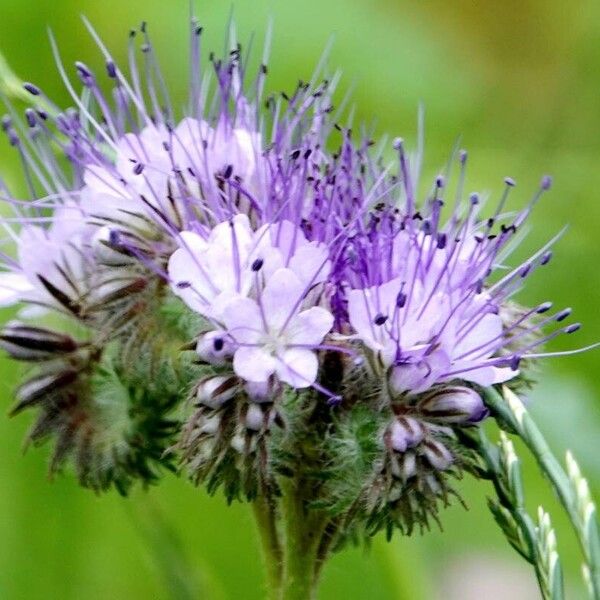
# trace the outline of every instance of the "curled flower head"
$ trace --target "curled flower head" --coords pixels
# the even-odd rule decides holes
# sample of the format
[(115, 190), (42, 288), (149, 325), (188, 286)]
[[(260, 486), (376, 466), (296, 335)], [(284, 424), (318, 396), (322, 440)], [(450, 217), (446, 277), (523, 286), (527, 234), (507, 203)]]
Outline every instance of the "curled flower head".
[[(580, 325), (564, 325), (571, 309), (553, 311), (549, 301), (528, 309), (514, 304), (513, 297), (533, 274), (549, 263), (555, 238), (523, 262), (509, 267), (510, 256), (536, 203), (552, 184), (545, 176), (530, 202), (518, 213), (505, 208), (515, 181), (507, 179), (495, 208), (485, 211), (479, 194), (464, 195), (467, 155), (461, 151), (425, 195), (420, 194), (420, 154), (410, 155), (401, 139), (380, 144), (343, 122), (332, 101), (338, 78), (324, 79), (320, 70), (289, 93), (265, 96), (266, 64), (249, 73), (241, 47), (231, 38), (225, 58), (200, 61), (201, 29), (194, 20), (191, 29), (191, 78), (185, 112), (172, 109), (145, 24), (131, 39), (131, 72), (128, 78), (87, 23), (106, 61), (106, 73), (98, 74), (79, 62), (69, 71), (53, 41), (58, 68), (74, 104), (62, 111), (33, 84), (25, 84), (33, 103), (20, 118), (15, 110), (1, 122), (4, 133), (23, 159), (30, 198), (19, 200), (0, 187), (2, 197), (13, 214), (1, 223), (17, 250), (1, 253), (0, 305), (23, 303), (22, 322), (7, 325), (0, 335), (0, 345), (15, 359), (32, 363), (32, 370), (18, 392), (17, 410), (36, 406), (40, 415), (31, 439), (56, 438), (54, 468), (73, 457), (83, 484), (102, 489), (114, 483), (123, 492), (136, 477), (148, 483), (177, 455), (196, 483), (205, 482), (210, 492), (222, 486), (229, 499), (278, 492), (277, 474), (301, 472), (318, 505), (362, 523), (361, 533), (425, 523), (449, 497), (450, 480), (475, 464), (462, 435), (488, 416), (481, 389), (503, 383), (513, 387), (529, 384), (531, 362), (548, 355), (540, 347), (555, 336), (574, 333)], [(61, 313), (60, 332), (38, 308)]]

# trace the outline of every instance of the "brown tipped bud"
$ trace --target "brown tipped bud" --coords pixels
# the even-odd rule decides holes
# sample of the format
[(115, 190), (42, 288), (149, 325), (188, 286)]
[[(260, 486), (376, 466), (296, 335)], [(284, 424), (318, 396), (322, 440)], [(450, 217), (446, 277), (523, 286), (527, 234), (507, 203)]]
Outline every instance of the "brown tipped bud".
[(77, 379), (78, 373), (77, 371), (71, 369), (53, 373), (42, 374), (35, 377), (22, 384), (17, 390), (16, 395), (17, 403), (11, 411), (11, 416), (17, 414), (26, 408), (34, 405), (40, 402), (57, 391), (73, 383)]
[(201, 381), (197, 388), (196, 395), (197, 400), (202, 404), (214, 409), (221, 407), (226, 402), (235, 396), (238, 391), (238, 381), (236, 377), (217, 376)]
[(409, 417), (398, 417), (391, 425), (386, 433), (386, 442), (389, 448), (396, 452), (404, 452), (409, 448), (418, 445), (423, 439), (425, 432), (424, 425), (417, 420)]
[(13, 324), (0, 331), (0, 345), (13, 359), (27, 361), (39, 361), (50, 360), (62, 355), (74, 352), (79, 346), (75, 340), (68, 335), (52, 331), (44, 328), (32, 327), (20, 324)]
[(450, 451), (447, 449), (445, 445), (434, 439), (427, 439), (423, 445), (423, 454), (432, 467), (438, 470), (445, 470), (449, 468), (453, 462), (454, 458)]
[(108, 290), (101, 291), (93, 304), (88, 307), (88, 311), (101, 310), (113, 303), (120, 301), (137, 294), (141, 292), (147, 287), (148, 283), (147, 279), (140, 277), (128, 282), (127, 284), (118, 286), (112, 285), (107, 285)]
[(480, 421), (487, 415), (487, 411), (483, 402), (478, 393), (471, 389), (466, 387), (453, 387), (441, 390), (428, 396), (419, 403), (418, 408), (421, 414), (428, 419), (439, 421), (446, 423), (475, 423)]
[(233, 353), (233, 349), (226, 332), (217, 330), (207, 333), (200, 338), (196, 346), (196, 352), (202, 360), (210, 364), (218, 366), (225, 364)]
[(77, 301), (73, 299), (67, 294), (61, 290), (50, 281), (40, 274), (37, 274), (37, 278), (45, 289), (58, 304), (62, 305), (66, 310), (76, 316), (80, 316), (82, 312), (82, 307)]

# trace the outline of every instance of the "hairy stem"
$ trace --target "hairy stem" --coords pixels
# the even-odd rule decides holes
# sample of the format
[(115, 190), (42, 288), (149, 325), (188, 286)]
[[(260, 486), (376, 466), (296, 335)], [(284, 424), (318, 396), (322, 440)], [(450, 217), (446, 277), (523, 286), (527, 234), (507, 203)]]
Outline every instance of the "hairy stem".
[(281, 593), (282, 564), (283, 560), (281, 547), (276, 522), (276, 509), (274, 504), (270, 498), (260, 494), (252, 503), (253, 510), (261, 543), (262, 550), (265, 567), (267, 590), (267, 597), (271, 600), (279, 600)]
[(317, 555), (324, 531), (328, 520), (323, 512), (315, 510), (307, 510), (302, 482), (297, 480), (286, 480), (281, 482), (282, 497), (281, 501), (282, 515), (285, 531), (284, 567), (282, 593), (281, 600), (314, 600), (316, 591)]

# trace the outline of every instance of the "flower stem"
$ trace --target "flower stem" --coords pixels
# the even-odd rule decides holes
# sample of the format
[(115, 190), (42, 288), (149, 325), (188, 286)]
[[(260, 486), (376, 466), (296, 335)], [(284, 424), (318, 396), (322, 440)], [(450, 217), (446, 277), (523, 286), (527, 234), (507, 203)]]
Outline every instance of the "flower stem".
[(327, 517), (320, 511), (306, 509), (301, 482), (297, 480), (288, 480), (281, 483), (282, 496), (281, 500), (282, 516), (285, 528), (284, 573), (283, 572), (282, 600), (314, 600), (316, 592), (316, 582), (317, 555), (321, 542), (323, 533), (327, 523)]
[(265, 568), (267, 591), (267, 597), (271, 600), (279, 600), (282, 574), (282, 552), (277, 529), (276, 520), (276, 512), (274, 504), (271, 499), (260, 494), (252, 503), (252, 506), (260, 538)]

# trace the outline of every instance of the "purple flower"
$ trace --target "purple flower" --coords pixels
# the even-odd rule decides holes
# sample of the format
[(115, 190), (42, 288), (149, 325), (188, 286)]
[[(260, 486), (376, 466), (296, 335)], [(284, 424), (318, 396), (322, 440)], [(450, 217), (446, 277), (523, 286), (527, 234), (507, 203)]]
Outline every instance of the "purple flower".
[[(7, 262), (8, 271), (0, 273), (0, 305), (5, 306), (24, 301), (28, 302), (42, 310), (46, 307), (61, 308), (50, 289), (67, 290), (71, 293), (84, 291), (83, 285), (88, 276), (88, 267), (86, 258), (85, 235), (87, 229), (85, 217), (75, 204), (67, 201), (64, 206), (58, 207), (49, 221), (51, 226), (45, 227), (28, 222), (24, 222), (17, 239), (17, 261)], [(29, 310), (30, 315), (40, 312)]]
[(318, 358), (314, 351), (321, 343), (333, 324), (333, 315), (325, 309), (317, 306), (301, 309), (306, 292), (305, 286), (291, 269), (281, 268), (273, 274), (255, 300), (248, 298), (238, 298), (225, 305), (223, 318), (230, 337), (237, 346), (233, 360), (233, 367), (237, 375), (250, 382), (265, 382), (275, 373), (280, 380), (296, 388), (309, 387), (316, 382), (318, 371)]
[[(576, 332), (577, 326), (560, 326), (544, 336), (544, 329), (567, 318), (564, 310), (547, 317), (548, 303), (514, 312), (508, 302), (530, 276), (549, 261), (552, 241), (520, 265), (506, 270), (510, 249), (541, 194), (551, 187), (547, 177), (529, 204), (517, 214), (505, 212), (506, 199), (515, 182), (509, 180), (495, 210), (483, 215), (478, 194), (463, 198), (467, 154), (462, 152), (446, 176), (436, 178), (427, 197), (417, 198), (420, 157), (409, 157), (402, 140), (395, 139), (396, 165), (384, 162), (384, 147), (339, 125), (331, 104), (335, 84), (314, 77), (280, 100), (263, 96), (266, 67), (250, 75), (236, 43), (223, 61), (211, 57), (212, 85), (199, 58), (199, 29), (192, 27), (192, 75), (186, 113), (176, 114), (157, 76), (144, 79), (135, 69), (129, 81), (93, 32), (107, 60), (106, 81), (114, 87), (110, 99), (96, 74), (80, 62), (74, 68), (90, 102), (83, 103), (73, 87), (55, 48), (59, 69), (73, 98), (74, 108), (61, 112), (28, 110), (24, 119), (4, 118), (2, 126), (11, 144), (21, 149), (32, 184), (32, 205), (8, 199), (23, 225), (19, 231), (4, 223), (18, 243), (18, 258), (4, 257), (5, 271), (0, 277), (0, 303), (27, 300), (70, 311), (103, 338), (118, 337), (145, 306), (157, 307), (156, 299), (136, 301), (136, 294), (163, 293), (164, 285), (206, 323), (202, 332), (194, 332), (199, 358), (215, 367), (232, 370), (247, 383), (263, 383), (273, 377), (295, 388), (312, 387), (331, 395), (319, 382), (331, 379), (321, 368), (325, 352), (343, 351), (341, 379), (361, 366), (374, 389), (386, 389), (394, 398), (417, 396), (450, 384), (489, 386), (517, 378), (526, 360), (542, 357), (541, 344), (559, 334)], [(58, 146), (71, 167), (68, 175), (39, 143), (23, 151), (28, 134)], [(142, 52), (150, 74), (156, 71), (151, 44), (145, 31)], [(457, 202), (447, 208), (446, 177), (457, 179)], [(36, 221), (41, 205), (52, 213), (43, 224)], [(34, 105), (44, 92), (28, 83)], [(75, 215), (72, 226), (65, 227), (65, 210)], [(115, 301), (120, 302), (121, 312), (113, 316)]]

